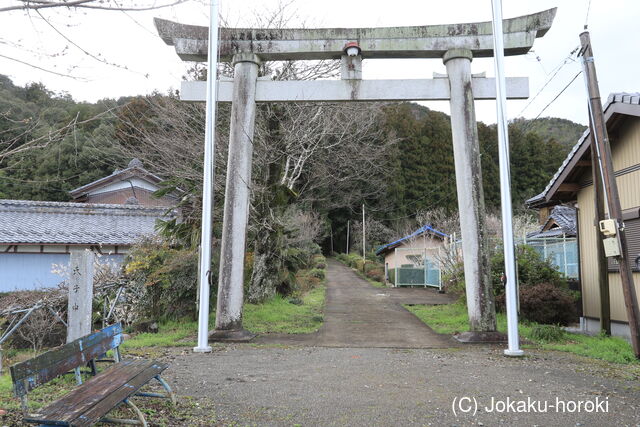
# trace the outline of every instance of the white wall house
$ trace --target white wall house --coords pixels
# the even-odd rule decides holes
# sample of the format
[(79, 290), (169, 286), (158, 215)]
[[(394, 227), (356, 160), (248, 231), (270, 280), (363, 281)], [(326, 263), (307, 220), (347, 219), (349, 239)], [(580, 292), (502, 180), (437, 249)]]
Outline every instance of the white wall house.
[(376, 254), (384, 257), (385, 269), (385, 279), (394, 286), (426, 286), (441, 287), (440, 266), (440, 260), (446, 249), (445, 244), (448, 236), (426, 224), (412, 233), (377, 249)]
[(69, 261), (69, 251), (71, 247), (90, 248), (103, 256), (99, 257), (100, 262), (110, 262), (121, 263), (130, 247), (145, 236), (154, 235), (156, 220), (172, 218), (173, 214), (167, 215), (167, 208), (129, 205), (53, 202), (13, 200), (0, 200), (0, 292), (51, 287), (58, 285), (64, 279), (61, 275), (54, 272), (55, 266), (67, 266)]

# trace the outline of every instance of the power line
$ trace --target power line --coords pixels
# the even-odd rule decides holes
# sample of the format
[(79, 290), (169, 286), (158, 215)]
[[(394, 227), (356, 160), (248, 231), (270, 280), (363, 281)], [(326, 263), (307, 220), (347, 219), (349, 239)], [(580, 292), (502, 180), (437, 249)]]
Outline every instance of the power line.
[(588, 0), (587, 10), (585, 20), (584, 27), (585, 31), (588, 27), (589, 16), (590, 12), (591, 4), (591, 0)]
[(533, 120), (535, 120), (540, 117), (541, 114), (551, 105), (561, 96), (564, 92), (577, 78), (579, 76), (583, 73), (581, 69), (571, 80), (551, 101), (547, 104)]
[(517, 116), (522, 116), (523, 113), (535, 100), (545, 89), (558, 74), (566, 64), (568, 64), (570, 60), (573, 62), (572, 57), (578, 50), (580, 46), (578, 46), (572, 50), (562, 63), (557, 66), (552, 72), (553, 73), (547, 80), (540, 90), (536, 94), (525, 106), (518, 114)]

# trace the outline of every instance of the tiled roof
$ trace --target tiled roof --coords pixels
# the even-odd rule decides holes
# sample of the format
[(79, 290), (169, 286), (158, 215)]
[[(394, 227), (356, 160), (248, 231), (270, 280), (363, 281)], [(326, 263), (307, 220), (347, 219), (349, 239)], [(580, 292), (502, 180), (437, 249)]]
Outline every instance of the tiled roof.
[(129, 164), (127, 168), (122, 170), (116, 170), (110, 175), (99, 179), (72, 190), (68, 193), (74, 198), (78, 198), (90, 191), (115, 181), (123, 181), (135, 176), (145, 178), (151, 182), (157, 184), (162, 182), (162, 178), (144, 169), (142, 163), (137, 159), (133, 159)]
[(565, 234), (576, 234), (576, 209), (566, 206), (558, 205), (553, 208), (549, 218), (554, 219), (558, 226), (565, 231)]
[[(527, 206), (532, 207), (545, 200), (549, 191), (554, 185), (560, 176), (579, 151), (580, 153), (585, 144), (589, 144), (590, 139), (589, 137), (590, 133), (588, 128), (579, 139), (567, 156), (557, 171), (551, 179), (543, 191), (539, 194), (529, 199), (525, 202)], [(614, 93), (609, 96), (607, 102), (603, 107), (603, 111), (606, 112), (611, 105), (617, 103), (635, 105), (640, 105), (640, 93)]]
[(429, 233), (438, 237), (443, 238), (449, 237), (448, 235), (440, 231), (433, 228), (429, 225), (425, 225), (412, 233), (397, 240), (393, 242), (387, 244), (380, 247), (376, 250), (376, 255), (386, 252), (398, 246), (403, 242), (410, 239), (421, 235), (424, 233)]
[(154, 234), (156, 220), (174, 216), (173, 212), (168, 214), (166, 208), (154, 208), (131, 205), (121, 205), (9, 200), (0, 200), (0, 244), (17, 244), (22, 243), (45, 244), (131, 245), (145, 235)]
[[(577, 236), (576, 210), (572, 207), (557, 205), (552, 210), (546, 223), (542, 226), (540, 230), (527, 235), (528, 238), (535, 238), (552, 237), (564, 235), (571, 236)], [(545, 231), (546, 226), (548, 225), (550, 221), (554, 221), (559, 226)]]

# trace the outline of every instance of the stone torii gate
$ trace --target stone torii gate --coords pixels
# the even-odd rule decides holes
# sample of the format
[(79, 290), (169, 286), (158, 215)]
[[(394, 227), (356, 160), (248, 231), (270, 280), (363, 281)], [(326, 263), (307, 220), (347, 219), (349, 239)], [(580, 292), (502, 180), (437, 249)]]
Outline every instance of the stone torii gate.
[[(252, 147), (256, 102), (367, 101), (393, 101), (450, 100), (457, 192), (462, 234), (467, 301), (471, 332), (490, 332), (496, 329), (485, 229), (485, 209), (474, 99), (496, 99), (495, 79), (471, 74), (470, 65), (473, 57), (493, 57), (492, 22), (462, 24), (381, 28), (281, 29), (221, 28), (219, 50), (220, 61), (232, 61), (235, 79), (218, 81), (218, 102), (232, 102), (232, 107), (215, 332), (210, 333), (210, 339), (243, 339), (250, 335), (242, 329), (243, 285), (243, 269), (250, 198)], [(447, 75), (434, 75), (434, 79), (386, 80), (362, 80), (362, 58), (441, 58), (446, 67)], [(327, 60), (341, 60), (341, 80), (274, 81), (258, 78), (260, 61), (297, 60)], [(556, 8), (503, 21), (505, 55), (519, 55), (528, 53), (537, 37), (542, 37), (550, 28), (556, 13)], [(160, 36), (185, 61), (207, 61), (208, 28), (154, 19)], [(185, 101), (206, 101), (206, 82), (182, 82), (181, 98)], [(507, 78), (507, 98), (525, 100), (528, 96), (528, 78)]]

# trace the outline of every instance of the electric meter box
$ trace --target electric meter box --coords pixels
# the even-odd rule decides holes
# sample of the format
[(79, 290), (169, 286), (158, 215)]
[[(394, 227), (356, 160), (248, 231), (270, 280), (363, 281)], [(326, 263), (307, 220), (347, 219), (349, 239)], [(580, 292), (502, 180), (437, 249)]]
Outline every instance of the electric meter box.
[(619, 242), (617, 237), (611, 237), (603, 239), (603, 245), (606, 257), (613, 257), (620, 256), (621, 252), (620, 251), (620, 247)]
[(616, 222), (618, 222), (614, 219), (604, 219), (606, 220), (601, 220), (599, 223), (600, 231), (606, 236), (615, 236), (617, 233), (617, 226)]

